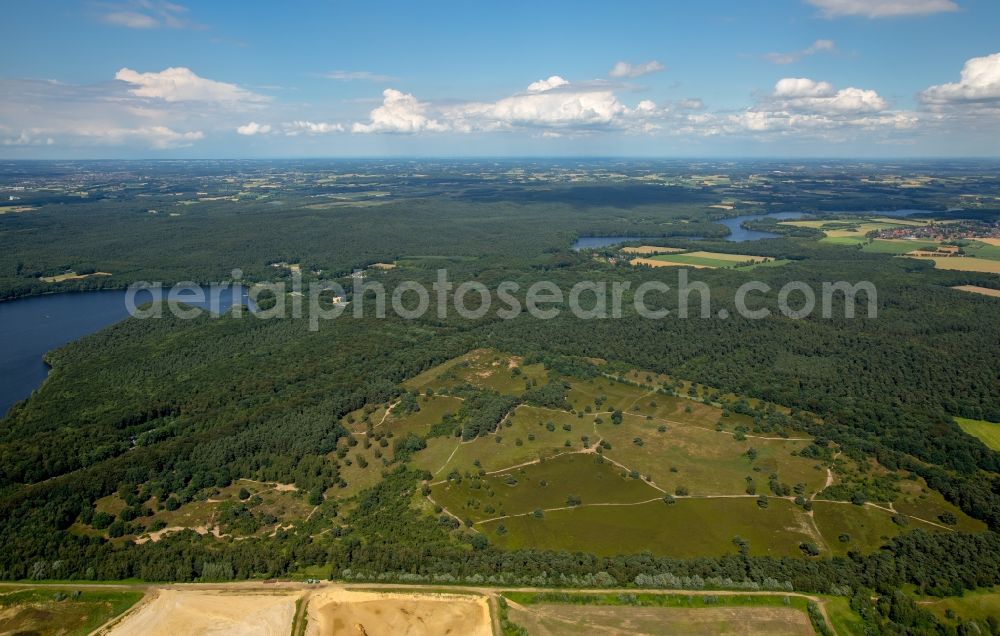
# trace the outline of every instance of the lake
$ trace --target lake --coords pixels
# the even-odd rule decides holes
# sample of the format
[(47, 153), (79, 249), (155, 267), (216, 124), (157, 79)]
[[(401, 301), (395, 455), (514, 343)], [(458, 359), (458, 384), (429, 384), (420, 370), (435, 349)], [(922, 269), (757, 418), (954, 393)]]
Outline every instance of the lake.
[[(765, 214), (746, 215), (714, 221), (731, 229), (729, 235), (723, 239), (732, 242), (742, 242), (767, 238), (774, 238), (780, 235), (769, 232), (750, 230), (741, 227), (743, 222), (767, 218), (772, 218), (780, 220), (791, 220), (801, 218), (803, 213), (791, 212), (777, 212)], [(603, 236), (599, 237), (580, 237), (571, 246), (573, 250), (594, 249), (606, 247), (630, 241), (638, 241), (655, 238), (659, 239), (665, 237), (611, 236)], [(671, 237), (681, 240), (700, 240), (705, 237)], [(918, 211), (909, 211), (910, 215)]]
[(769, 218), (780, 220), (793, 220), (803, 217), (802, 213), (792, 212), (774, 212), (774, 213), (751, 215), (745, 215), (724, 219), (716, 220), (717, 223), (724, 225), (730, 229), (730, 233), (724, 240), (732, 242), (741, 242), (771, 238), (775, 238), (781, 235), (769, 232), (745, 229), (741, 226), (745, 222)]
[(580, 237), (572, 244), (571, 248), (576, 251), (587, 249), (596, 249), (610, 246), (626, 242), (643, 240), (645, 237), (629, 236), (605, 236), (601, 237)]
[[(46, 353), (84, 336), (94, 333), (127, 317), (124, 289), (53, 294), (0, 302), (0, 418), (4, 415), (13, 404), (28, 397), (46, 378), (49, 369), (41, 357)], [(226, 311), (232, 304), (232, 292), (227, 288), (220, 295), (220, 311)], [(189, 296), (181, 295), (181, 299), (193, 306), (207, 307), (207, 303), (194, 302)], [(151, 301), (152, 297), (147, 291), (145, 297), (140, 294), (137, 299), (139, 303)]]

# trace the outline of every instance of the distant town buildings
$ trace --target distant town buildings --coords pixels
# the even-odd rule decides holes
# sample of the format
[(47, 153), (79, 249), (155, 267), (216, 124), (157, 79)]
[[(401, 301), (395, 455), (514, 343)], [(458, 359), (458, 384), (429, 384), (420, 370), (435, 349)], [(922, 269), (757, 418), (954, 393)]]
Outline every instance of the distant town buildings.
[(986, 238), (1000, 238), (1000, 223), (990, 223), (972, 220), (959, 220), (954, 222), (932, 222), (925, 225), (915, 226), (896, 227), (878, 230), (869, 234), (871, 238), (903, 240), (923, 240), (941, 242), (947, 242), (961, 240), (972, 240)]

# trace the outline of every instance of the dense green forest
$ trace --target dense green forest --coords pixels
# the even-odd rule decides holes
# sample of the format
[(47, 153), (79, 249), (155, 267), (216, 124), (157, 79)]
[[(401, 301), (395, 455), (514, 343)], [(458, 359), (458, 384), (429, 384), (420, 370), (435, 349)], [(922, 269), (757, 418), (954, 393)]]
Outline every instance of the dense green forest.
[[(727, 308), (732, 319), (648, 319), (635, 315), (628, 292), (622, 318), (581, 320), (565, 314), (551, 320), (424, 316), (416, 320), (340, 317), (311, 332), (305, 319), (129, 319), (47, 355), (53, 371), (37, 393), (12, 409), (0, 425), (0, 574), (4, 578), (196, 580), (225, 562), (237, 578), (282, 576), (320, 565), (330, 576), (360, 579), (591, 586), (723, 587), (750, 582), (761, 587), (850, 594), (874, 622), (923, 620), (903, 604), (867, 607), (861, 589), (888, 595), (905, 584), (941, 596), (1000, 582), (1000, 455), (956, 426), (953, 416), (1000, 422), (1000, 317), (996, 300), (948, 289), (961, 283), (997, 287), (997, 275), (936, 270), (926, 263), (816, 242), (808, 231), (751, 243), (726, 243), (711, 188), (638, 189), (622, 199), (624, 187), (535, 189), (474, 183), (431, 197), (426, 181), (407, 196), (377, 205), (316, 208), (305, 198), (194, 204), (173, 217), (147, 210), (171, 209), (165, 195), (84, 202), (41, 202), (39, 211), (0, 217), (0, 293), (9, 297), (52, 290), (37, 277), (65, 270), (114, 272), (59, 287), (119, 286), (137, 279), (210, 281), (240, 266), (250, 280), (287, 276), (269, 264), (282, 261), (337, 277), (376, 262), (398, 262), (398, 268), (371, 275), (388, 288), (404, 280), (433, 281), (437, 267), (446, 266), (453, 281), (477, 280), (493, 290), (501, 282), (553, 281), (565, 290), (580, 280), (677, 283), (673, 268), (645, 269), (608, 261), (613, 252), (575, 252), (568, 247), (577, 235), (640, 235), (682, 247), (697, 235), (699, 248), (788, 258), (787, 266), (753, 269), (753, 277), (777, 288), (794, 279), (818, 288), (823, 281), (872, 281), (878, 290), (876, 318), (788, 318), (778, 314), (774, 294), (758, 299), (774, 313), (763, 321), (738, 318), (732, 298), (749, 273), (735, 270), (697, 270), (691, 277), (710, 284), (712, 316)], [(68, 530), (83, 519), (94, 525), (94, 502), (118, 492), (131, 512), (107, 522), (122, 532), (141, 517), (147, 499), (182, 505), (243, 478), (291, 483), (323, 504), (323, 491), (343, 481), (344, 465), (328, 460), (350, 435), (341, 422), (351, 412), (402, 397), (404, 380), (477, 347), (491, 347), (545, 362), (550, 381), (516, 398), (459, 390), (458, 434), (467, 440), (491, 432), (516, 403), (561, 406), (560, 376), (593, 373), (591, 358), (688, 379), (719, 391), (786, 405), (819, 446), (833, 442), (852, 458), (915, 473), (969, 515), (986, 522), (991, 530), (980, 534), (907, 532), (875, 553), (813, 559), (733, 556), (685, 560), (641, 554), (606, 557), (535, 550), (500, 550), (486, 536), (421, 512), (411, 504), (426, 477), (401, 461), (426, 439), (398, 440), (397, 460), (373, 467), (385, 476), (347, 501), (328, 499), (307, 525), (237, 542), (184, 531), (144, 545)], [(808, 198), (814, 210), (833, 205), (800, 187), (775, 208), (795, 207)], [(873, 188), (851, 205), (869, 210), (883, 193)], [(939, 192), (910, 206), (942, 204), (947, 194)], [(677, 310), (677, 297), (662, 295), (663, 307)], [(450, 420), (433, 433), (452, 435)]]

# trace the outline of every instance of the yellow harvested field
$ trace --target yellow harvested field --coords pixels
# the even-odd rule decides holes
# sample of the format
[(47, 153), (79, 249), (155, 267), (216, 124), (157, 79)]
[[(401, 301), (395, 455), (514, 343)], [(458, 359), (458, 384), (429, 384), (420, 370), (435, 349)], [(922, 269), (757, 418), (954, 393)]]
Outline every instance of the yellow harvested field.
[(0, 215), (11, 213), (17, 213), (33, 211), (38, 208), (32, 207), (32, 206), (17, 205), (13, 206), (0, 206)]
[(995, 289), (972, 285), (962, 285), (951, 287), (954, 289), (983, 295), (987, 296), (1000, 298), (1000, 289)]
[(817, 229), (828, 223), (830, 221), (820, 220), (806, 220), (802, 221), (782, 221), (777, 224), (790, 226), (803, 227)]
[(886, 217), (879, 217), (877, 218), (873, 218), (871, 221), (902, 226), (910, 226), (917, 227), (927, 225), (930, 221), (925, 221), (910, 219)]
[(388, 263), (378, 262), (380, 263), (373, 263), (370, 267), (374, 269), (387, 270), (395, 269), (396, 265), (395, 263)]
[(273, 591), (229, 593), (221, 590), (182, 590), (160, 589), (150, 602), (136, 606), (137, 610), (127, 615), (107, 633), (111, 636), (174, 636), (178, 634), (211, 634), (219, 636), (242, 636), (246, 635), (275, 636), (288, 636), (296, 610), (296, 601), (302, 593)]
[(637, 247), (626, 247), (621, 250), (623, 253), (644, 255), (673, 253), (683, 251), (683, 248), (662, 247), (652, 246), (641, 246)]
[(751, 260), (760, 260), (769, 261), (774, 259), (770, 257), (766, 257), (716, 252), (698, 251), (693, 251), (686, 254), (688, 256), (700, 258), (707, 258), (717, 260), (737, 262), (745, 262)]
[(71, 271), (59, 275), (46, 277), (40, 277), (40, 281), (48, 283), (53, 283), (77, 280), (82, 280), (92, 276), (111, 276), (112, 274), (108, 272), (97, 272), (81, 275)]
[(706, 265), (696, 265), (684, 263), (644, 258), (631, 259), (630, 264), (634, 266), (639, 265), (646, 265), (652, 267), (658, 267), (677, 266), (695, 268), (713, 268)]
[(973, 257), (959, 257), (929, 258), (919, 257), (918, 260), (928, 260), (934, 262), (935, 268), (940, 269), (947, 270), (968, 271), (1000, 274), (1000, 261), (986, 259)]
[(988, 244), (988, 245), (1000, 247), (1000, 238), (978, 238), (977, 241)]
[(350, 591), (343, 589), (316, 592), (308, 598), (306, 636), (317, 636), (331, 634), (367, 634), (371, 636), (383, 634), (405, 634), (409, 636), (425, 636), (449, 634), (468, 636), (491, 636), (492, 630), (489, 606), (485, 597), (453, 594), (421, 594)]

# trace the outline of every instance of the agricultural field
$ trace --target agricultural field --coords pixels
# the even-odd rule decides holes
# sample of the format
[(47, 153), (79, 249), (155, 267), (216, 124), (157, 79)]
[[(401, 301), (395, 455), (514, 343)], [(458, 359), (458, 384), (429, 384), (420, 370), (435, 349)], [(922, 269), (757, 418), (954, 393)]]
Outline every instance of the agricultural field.
[[(920, 239), (874, 239), (863, 244), (862, 250), (866, 252), (883, 253), (898, 255), (905, 255), (915, 251), (936, 251), (942, 246), (942, 242)], [(967, 256), (965, 258), (973, 258), (991, 260), (1000, 260), (1000, 249), (981, 240), (963, 240), (961, 243), (962, 249)], [(964, 257), (941, 257), (945, 258), (962, 258)]]
[(684, 636), (706, 636), (718, 634), (745, 634), (753, 636), (811, 636), (814, 632), (805, 608), (807, 600), (796, 596), (786, 598), (779, 595), (639, 594), (609, 595), (553, 593), (541, 594), (509, 593), (504, 595), (510, 620), (526, 629), (529, 634), (547, 636), (574, 636), (580, 633), (626, 633), (652, 636), (666, 633)]
[(972, 285), (961, 285), (952, 287), (952, 289), (973, 293), (989, 297), (1000, 298), (1000, 289), (996, 289)]
[[(859, 245), (864, 252), (880, 253), (932, 261), (936, 269), (990, 273), (1000, 273), (1000, 249), (993, 239), (970, 239), (960, 241), (965, 256), (942, 257), (928, 256), (908, 256), (912, 252), (936, 251), (943, 244), (939, 241), (924, 239), (869, 239), (867, 233), (885, 229), (925, 226), (932, 221), (909, 219), (897, 219), (886, 217), (877, 217), (865, 220), (813, 220), (783, 221), (782, 225), (815, 229), (823, 231), (825, 235), (820, 242), (844, 245)], [(935, 221), (935, 223), (945, 223), (948, 221)]]
[(996, 423), (983, 420), (978, 420), (956, 417), (955, 418), (956, 423), (967, 433), (979, 439), (990, 448), (1000, 452), (1000, 423)]
[(943, 258), (931, 257), (912, 257), (921, 260), (928, 260), (933, 262), (936, 269), (977, 272), (987, 273), (1000, 274), (1000, 260), (993, 260), (988, 258), (984, 258), (967, 256), (960, 256), (958, 257), (947, 257)]
[(637, 247), (623, 247), (620, 251), (625, 254), (640, 255), (671, 254), (669, 253), (684, 252), (682, 248), (663, 247), (655, 246), (639, 246)]
[(748, 269), (764, 265), (773, 266), (785, 264), (789, 261), (766, 257), (703, 251), (690, 251), (686, 252), (674, 252), (652, 256), (648, 258), (634, 259), (630, 262), (634, 265), (642, 264), (654, 267), (669, 266), (684, 266), (696, 268), (707, 268), (714, 269), (719, 268)]
[(56, 634), (72, 636), (89, 634), (110, 620), (126, 611), (141, 599), (144, 594), (140, 591), (89, 588), (84, 590), (67, 587), (48, 586), (44, 588), (27, 588), (0, 591), (0, 634)]
[(916, 240), (894, 239), (875, 239), (871, 241), (863, 244), (862, 249), (864, 252), (889, 254), (898, 256), (906, 254), (913, 251), (933, 251), (937, 249), (940, 244), (932, 241)]

